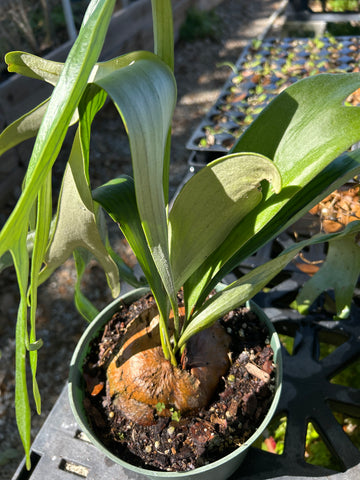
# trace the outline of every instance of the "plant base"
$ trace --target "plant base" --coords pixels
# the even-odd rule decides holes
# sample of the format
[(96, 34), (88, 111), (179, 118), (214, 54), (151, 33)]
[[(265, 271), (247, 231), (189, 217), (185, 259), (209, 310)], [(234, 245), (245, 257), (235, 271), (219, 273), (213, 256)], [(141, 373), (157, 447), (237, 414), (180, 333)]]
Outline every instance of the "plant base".
[(174, 409), (169, 417), (161, 417), (160, 412), (162, 405), (158, 405), (159, 414), (155, 425), (143, 426), (128, 419), (114, 407), (106, 385), (106, 368), (116, 349), (119, 341), (128, 324), (139, 309), (152, 307), (154, 299), (149, 295), (132, 304), (131, 309), (123, 308), (107, 323), (104, 331), (92, 342), (91, 349), (84, 366), (84, 374), (87, 385), (85, 406), (94, 430), (110, 451), (131, 463), (144, 468), (148, 467), (168, 471), (185, 471), (194, 469), (216, 460), (233, 451), (245, 442), (254, 432), (266, 415), (274, 395), (275, 387), (275, 380), (272, 349), (269, 345), (269, 335), (265, 326), (259, 322), (255, 314), (247, 309), (239, 309), (223, 318), (222, 325), (232, 337), (231, 354), (232, 364), (225, 378), (221, 382), (214, 398), (210, 405), (191, 416), (182, 416)]

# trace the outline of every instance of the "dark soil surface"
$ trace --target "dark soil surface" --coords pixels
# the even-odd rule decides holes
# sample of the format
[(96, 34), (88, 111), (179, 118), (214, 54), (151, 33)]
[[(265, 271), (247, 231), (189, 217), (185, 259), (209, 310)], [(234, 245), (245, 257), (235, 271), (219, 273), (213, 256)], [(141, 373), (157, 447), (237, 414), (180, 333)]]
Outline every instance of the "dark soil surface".
[[(229, 353), (232, 362), (227, 373), (220, 382), (217, 392), (208, 406), (199, 410), (196, 414), (180, 415), (175, 411), (171, 417), (159, 416), (154, 409), (155, 423), (149, 426), (140, 425), (126, 418), (122, 411), (114, 407), (107, 384), (106, 371), (108, 365), (118, 350), (127, 326), (142, 310), (154, 305), (154, 298), (150, 294), (129, 307), (123, 307), (119, 313), (115, 314), (98, 338), (92, 344), (92, 349), (84, 367), (84, 374), (87, 386), (87, 395), (84, 402), (94, 429), (108, 449), (125, 460), (136, 465), (168, 471), (183, 471), (190, 470), (215, 460), (242, 445), (251, 435), (266, 415), (272, 400), (275, 388), (275, 368), (273, 362), (273, 353), (269, 343), (269, 336), (266, 327), (259, 321), (254, 313), (245, 308), (234, 310), (219, 321), (231, 338)], [(206, 357), (201, 360), (206, 364)]]

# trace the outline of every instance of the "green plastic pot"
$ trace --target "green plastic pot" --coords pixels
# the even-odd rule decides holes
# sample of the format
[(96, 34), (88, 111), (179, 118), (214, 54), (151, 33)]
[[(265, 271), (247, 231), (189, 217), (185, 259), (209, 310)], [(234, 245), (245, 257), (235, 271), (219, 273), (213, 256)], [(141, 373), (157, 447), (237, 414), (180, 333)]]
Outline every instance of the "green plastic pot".
[(85, 358), (89, 350), (90, 343), (104, 326), (118, 310), (121, 301), (128, 305), (147, 293), (149, 289), (143, 288), (134, 290), (109, 304), (91, 323), (82, 336), (75, 350), (71, 361), (69, 379), (69, 394), (70, 404), (76, 420), (89, 439), (103, 454), (128, 471), (152, 479), (162, 478), (170, 480), (174, 479), (201, 480), (224, 480), (231, 476), (239, 467), (244, 459), (250, 446), (265, 430), (276, 410), (280, 397), (282, 381), (282, 365), (281, 348), (279, 338), (272, 324), (260, 307), (252, 302), (248, 305), (266, 325), (269, 330), (270, 343), (274, 353), (274, 361), (276, 365), (276, 391), (268, 413), (259, 427), (249, 439), (237, 449), (231, 453), (216, 461), (188, 472), (164, 472), (140, 468), (124, 461), (116, 456), (106, 448), (96, 436), (92, 430), (83, 405), (84, 395), (84, 383), (82, 371)]

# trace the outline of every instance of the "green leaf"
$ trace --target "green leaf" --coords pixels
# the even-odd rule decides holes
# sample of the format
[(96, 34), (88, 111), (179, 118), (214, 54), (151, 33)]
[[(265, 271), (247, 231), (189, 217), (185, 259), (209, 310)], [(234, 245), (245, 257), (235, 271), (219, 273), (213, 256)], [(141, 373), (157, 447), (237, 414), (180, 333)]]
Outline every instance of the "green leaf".
[[(176, 294), (169, 264), (167, 225), (167, 220), (163, 186), (164, 158), (168, 144), (168, 135), (176, 100), (176, 86), (173, 74), (169, 68), (157, 57), (149, 52), (138, 52), (99, 66), (93, 81), (100, 86), (109, 94), (122, 117), (128, 133), (131, 151), (137, 205), (142, 224), (149, 247), (158, 271), (174, 308), (177, 308)], [(115, 70), (120, 63), (129, 63), (121, 69)]]
[(28, 77), (46, 81), (48, 83), (55, 86), (64, 67), (64, 63), (48, 60), (29, 53), (18, 51), (10, 52), (5, 55), (5, 61), (8, 65), (8, 71), (17, 73)]
[(25, 187), (17, 204), (2, 230), (0, 234), (0, 257), (8, 250), (17, 239), (24, 225), (28, 223), (28, 218), (38, 192), (46, 178), (57, 156), (64, 138), (77, 106), (86, 87), (90, 73), (100, 53), (111, 16), (115, 0), (105, 0), (101, 2), (97, 0), (92, 0), (88, 8), (90, 14), (83, 23), (77, 39), (72, 47), (51, 98), (38, 134), (28, 168)]
[(210, 298), (198, 311), (191, 320), (180, 338), (178, 346), (181, 347), (196, 333), (210, 326), (218, 319), (226, 313), (242, 305), (256, 294), (290, 262), (294, 256), (307, 246), (318, 243), (323, 243), (338, 238), (345, 238), (360, 231), (360, 220), (349, 224), (343, 232), (333, 234), (321, 235), (320, 234), (291, 246), (274, 259), (256, 268)]
[[(343, 106), (344, 99), (360, 86), (360, 73), (353, 74), (325, 74), (301, 80), (297, 82), (283, 92), (268, 105), (239, 139), (233, 150), (234, 152), (251, 151), (271, 158), (279, 169), (282, 180), (282, 191), (276, 196), (269, 191), (255, 209), (240, 222), (223, 243), (194, 274), (187, 283), (186, 290), (190, 305), (200, 303), (215, 284), (237, 265), (241, 260), (272, 239), (300, 216), (316, 196), (324, 193), (324, 189), (336, 180), (328, 170), (325, 174), (325, 181), (322, 172), (334, 159), (360, 138), (360, 108)], [(303, 195), (302, 189), (311, 182), (311, 188)]]
[[(265, 225), (257, 234), (253, 235), (231, 259), (217, 273), (207, 287), (207, 291), (210, 291), (222, 278), (242, 261), (279, 234), (308, 212), (316, 204), (347, 181), (360, 173), (360, 150), (355, 150), (344, 154), (337, 158), (290, 199), (287, 203), (285, 208), (281, 208), (268, 224)], [(228, 237), (234, 241), (237, 238), (231, 233)], [(200, 286), (202, 278), (198, 284)], [(206, 295), (206, 289), (203, 293)]]
[(173, 20), (172, 4), (170, 0), (152, 0), (152, 13), (153, 19), (154, 41), (154, 53), (160, 57), (173, 71), (174, 68), (174, 43)]
[(107, 96), (106, 92), (96, 85), (94, 84), (89, 84), (86, 89), (84, 94), (79, 104), (79, 128), (81, 147), (84, 164), (84, 169), (87, 183), (90, 187), (89, 168), (89, 156), (90, 146), (91, 124), (97, 112), (101, 109), (105, 102)]
[(20, 436), (25, 450), (26, 458), (26, 465), (28, 469), (30, 468), (31, 418), (31, 414), (27, 388), (26, 373), (26, 345), (28, 345), (27, 324), (27, 296), (26, 292), (29, 267), (29, 262), (26, 244), (26, 228), (20, 233), (18, 243), (12, 245), (11, 253), (12, 255), (20, 291), (20, 301), (18, 309), (16, 328), (15, 376), (15, 407), (16, 419)]
[(147, 285), (147, 281), (143, 277), (138, 280), (133, 271), (124, 261), (112, 248), (107, 240), (106, 247), (108, 252), (110, 256), (116, 264), (118, 268), (121, 280), (122, 280), (133, 286), (137, 288), (143, 287), (143, 286)]
[(81, 291), (81, 281), (86, 268), (86, 266), (89, 260), (89, 254), (85, 249), (79, 248), (74, 250), (73, 254), (75, 261), (75, 265), (77, 273), (77, 278), (74, 289), (74, 300), (77, 311), (81, 314), (84, 319), (90, 323), (98, 314), (99, 312), (93, 304), (85, 296)]
[(49, 101), (48, 99), (26, 114), (16, 120), (3, 130), (0, 136), (0, 155), (1, 155), (15, 146), (28, 139), (34, 137), (37, 133), (46, 110)]
[(138, 210), (136, 200), (134, 183), (132, 178), (124, 175), (96, 189), (93, 193), (94, 200), (97, 201), (118, 224), (137, 258), (139, 264), (142, 269), (157, 303), (160, 314), (160, 328), (162, 331), (161, 339), (164, 350), (164, 353), (167, 358), (171, 355), (170, 340), (167, 333), (168, 331), (166, 326), (168, 321), (169, 307), (163, 283), (155, 264), (145, 237)]
[[(89, 158), (90, 142), (91, 124), (96, 114), (103, 106), (107, 95), (104, 91), (94, 84), (89, 84), (86, 89), (78, 107), (79, 113), (79, 144), (81, 151), (77, 153), (82, 160), (81, 165), (80, 175), (76, 174), (77, 169), (75, 169), (73, 179), (77, 184), (76, 186), (82, 199), (86, 204), (87, 208), (94, 213), (96, 221), (95, 229), (99, 232), (95, 236), (98, 240), (98, 244), (101, 250), (100, 255), (105, 257), (106, 225), (101, 220), (101, 212), (96, 212), (92, 203), (90, 188), (89, 167)], [(77, 274), (77, 279), (74, 288), (74, 300), (77, 310), (86, 321), (91, 322), (98, 315), (99, 311), (81, 291), (81, 283), (86, 267), (93, 255), (89, 251), (84, 248), (78, 247), (73, 252)], [(113, 260), (106, 247), (109, 261)]]
[(262, 198), (260, 182), (266, 178), (272, 184), (275, 191), (279, 192), (281, 188), (281, 179), (278, 171), (273, 162), (263, 156), (247, 153), (226, 156), (212, 162), (202, 169), (186, 183), (176, 199), (169, 215), (169, 235), (171, 263), (174, 277), (176, 282), (174, 287), (178, 290), (186, 279), (195, 271), (224, 240), (224, 239), (239, 222), (243, 218), (259, 203)]
[(38, 351), (41, 347), (42, 349), (43, 344), (43, 340), (42, 339), (38, 339), (38, 340), (29, 343), (29, 347), (28, 348), (29, 352), (31, 352)]
[(55, 230), (46, 255), (46, 266), (42, 271), (40, 280), (43, 281), (70, 256), (73, 251), (79, 247), (87, 248), (98, 260), (105, 272), (114, 298), (119, 294), (119, 279), (118, 270), (115, 264), (108, 254), (98, 229), (90, 190), (87, 181), (80, 143), (78, 130), (75, 137), (69, 161), (65, 171), (58, 209)]
[(154, 295), (160, 299), (164, 293), (164, 289), (149, 248), (142, 227), (136, 203), (134, 182), (132, 178), (123, 174), (118, 178), (112, 180), (93, 191), (93, 199), (100, 204), (115, 222), (117, 222), (134, 253)]
[[(0, 155), (1, 155), (8, 150), (28, 139), (36, 136), (49, 103), (49, 99), (46, 100), (27, 113), (22, 116), (9, 125), (8, 127), (4, 129), (0, 136)], [(106, 96), (105, 92), (100, 93), (97, 91), (92, 93), (88, 93), (83, 96), (86, 97), (82, 99), (81, 103), (86, 105), (90, 103), (87, 96), (91, 97), (97, 95), (101, 97), (97, 106), (96, 105), (97, 111), (101, 108)], [(70, 123), (70, 126), (75, 124), (79, 119), (78, 111), (76, 110)], [(95, 90), (94, 86), (88, 86), (89, 91)], [(23, 74), (23, 72), (17, 72)]]
[(346, 318), (350, 313), (350, 307), (355, 287), (359, 276), (360, 268), (360, 248), (356, 243), (356, 235), (352, 234), (351, 235), (330, 241), (327, 256), (325, 261), (319, 270), (314, 275), (311, 279), (307, 281), (301, 290), (292, 306), (298, 309), (300, 313), (306, 315), (311, 305), (322, 292), (330, 289), (334, 289), (337, 314), (338, 318)]
[(293, 185), (299, 187), (305, 184), (317, 173), (332, 160), (341, 154), (359, 139), (360, 111), (358, 107), (343, 106), (346, 97), (360, 87), (360, 73), (355, 73), (347, 74), (323, 74), (301, 80), (290, 86), (271, 102), (243, 134), (233, 148), (233, 152), (250, 151), (261, 154), (273, 159), (280, 171), (284, 186)]
[[(35, 137), (37, 134), (49, 103), (49, 99), (47, 99), (32, 110), (28, 112), (13, 122), (0, 133), (0, 156), (7, 151), (28, 139)], [(78, 114), (77, 109), (70, 122), (70, 126), (78, 122)]]
[[(32, 255), (29, 293), (30, 299), (30, 345), (34, 346), (38, 344), (36, 337), (36, 323), (37, 301), (37, 291), (39, 283), (39, 276), (48, 243), (52, 216), (52, 185), (51, 174), (49, 174), (47, 180), (40, 189), (38, 199), (35, 234)], [(41, 414), (41, 400), (36, 377), (38, 356), (37, 353), (38, 348), (29, 348), (30, 352), (30, 362), (32, 374), (33, 394), (38, 414)]]
[[(174, 72), (174, 38), (173, 17), (172, 4), (171, 0), (152, 0), (152, 13), (153, 21), (154, 43), (154, 53), (160, 57), (169, 67)], [(167, 144), (165, 149), (164, 162), (163, 187), (164, 196), (166, 205), (168, 205), (169, 197), (169, 176), (170, 166), (171, 144), (171, 125), (168, 134)]]

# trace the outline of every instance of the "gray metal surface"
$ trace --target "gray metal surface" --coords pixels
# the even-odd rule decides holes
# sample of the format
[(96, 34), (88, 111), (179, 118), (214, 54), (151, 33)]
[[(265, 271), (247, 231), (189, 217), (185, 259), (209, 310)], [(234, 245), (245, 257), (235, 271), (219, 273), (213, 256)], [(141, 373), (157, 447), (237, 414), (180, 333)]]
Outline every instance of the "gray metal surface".
[(31, 472), (27, 472), (23, 461), (12, 480), (24, 480), (28, 479), (35, 480), (67, 480), (83, 478), (90, 480), (124, 480), (142, 477), (130, 477), (124, 472), (123, 468), (104, 457), (95, 447), (82, 437), (81, 432), (74, 418), (69, 405), (67, 387), (65, 386), (59, 398), (35, 440), (32, 447), (32, 458), (33, 468)]

